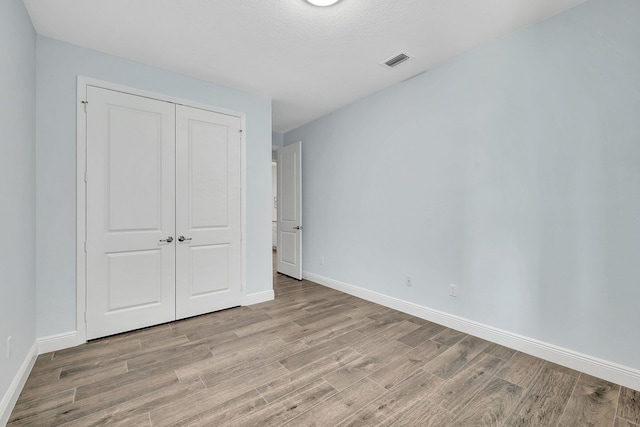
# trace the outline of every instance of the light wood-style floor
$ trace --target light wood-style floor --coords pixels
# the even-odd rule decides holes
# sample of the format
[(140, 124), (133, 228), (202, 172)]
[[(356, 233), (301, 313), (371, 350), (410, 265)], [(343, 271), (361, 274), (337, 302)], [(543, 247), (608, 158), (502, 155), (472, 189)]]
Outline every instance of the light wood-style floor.
[(587, 426), (632, 427), (640, 424), (640, 393), (512, 350), (306, 281), (299, 282), (276, 274), (275, 279), (276, 300), (250, 307), (237, 308), (94, 341), (82, 346), (40, 356), (12, 414), (8, 426), (93, 426), (97, 425), (146, 426), (372, 426), (376, 425), (395, 426)]

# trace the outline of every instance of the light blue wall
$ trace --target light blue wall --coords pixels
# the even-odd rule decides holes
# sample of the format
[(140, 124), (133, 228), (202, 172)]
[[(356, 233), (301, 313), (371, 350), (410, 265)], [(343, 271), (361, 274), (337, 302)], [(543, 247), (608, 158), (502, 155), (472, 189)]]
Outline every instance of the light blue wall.
[(278, 148), (282, 148), (284, 143), (284, 134), (276, 131), (272, 131), (272, 159), (273, 161), (277, 161), (277, 150)]
[[(285, 145), (303, 141), (304, 270), (631, 367), (640, 369), (640, 308), (640, 2), (636, 0), (592, 0), (566, 12), (476, 50), (417, 77), (376, 94), (286, 134)], [(458, 298), (448, 296), (450, 283), (458, 285)], [(413, 276), (413, 288), (404, 286), (405, 275)]]
[[(36, 36), (22, 1), (18, 0), (3, 0), (0, 4), (0, 214), (0, 222), (4, 224), (0, 246), (0, 402), (4, 396), (35, 341), (35, 139), (35, 54)], [(12, 356), (6, 360), (6, 341), (8, 336), (12, 336)]]
[(279, 148), (283, 147), (284, 139), (284, 134), (276, 131), (272, 131), (272, 147), (275, 148)]
[(76, 326), (76, 135), (76, 79), (78, 75), (102, 80), (240, 112), (246, 113), (247, 137), (246, 168), (247, 172), (246, 207), (247, 290), (253, 293), (272, 289), (271, 254), (271, 104), (269, 100), (91, 50), (46, 38), (37, 37), (37, 202), (38, 206), (37, 225), (37, 335), (42, 337), (75, 330)]

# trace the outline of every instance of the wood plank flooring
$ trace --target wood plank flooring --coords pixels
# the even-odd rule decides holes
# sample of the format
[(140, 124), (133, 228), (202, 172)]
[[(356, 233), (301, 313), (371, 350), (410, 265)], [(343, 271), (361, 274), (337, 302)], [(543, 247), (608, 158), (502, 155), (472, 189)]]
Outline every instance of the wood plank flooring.
[(232, 309), (90, 342), (81, 346), (39, 356), (7, 425), (12, 426), (283, 426), (575, 426), (640, 427), (640, 393), (432, 323), (308, 282), (274, 275), (275, 301)]

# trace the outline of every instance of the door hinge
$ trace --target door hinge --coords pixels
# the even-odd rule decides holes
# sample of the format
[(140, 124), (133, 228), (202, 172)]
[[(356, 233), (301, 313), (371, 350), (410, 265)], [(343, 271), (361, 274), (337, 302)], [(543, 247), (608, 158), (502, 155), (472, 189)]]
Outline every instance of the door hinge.
[(87, 252), (87, 243), (85, 240), (84, 245), (84, 251)]
[(84, 112), (87, 113), (87, 107), (88, 101), (81, 101), (84, 107)]
[(84, 322), (87, 323), (87, 313), (85, 310), (84, 315)]
[(88, 175), (86, 170), (84, 173), (84, 181), (85, 183), (88, 182)]

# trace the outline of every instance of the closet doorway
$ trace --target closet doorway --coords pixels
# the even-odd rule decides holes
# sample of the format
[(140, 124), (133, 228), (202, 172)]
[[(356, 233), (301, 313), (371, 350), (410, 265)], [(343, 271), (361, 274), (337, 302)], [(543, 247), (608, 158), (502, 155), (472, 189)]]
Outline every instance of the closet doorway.
[(86, 115), (86, 217), (85, 263), (86, 285), (86, 339), (92, 339), (240, 305), (242, 300), (242, 124), (242, 117), (87, 84), (85, 101)]

